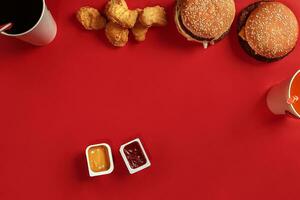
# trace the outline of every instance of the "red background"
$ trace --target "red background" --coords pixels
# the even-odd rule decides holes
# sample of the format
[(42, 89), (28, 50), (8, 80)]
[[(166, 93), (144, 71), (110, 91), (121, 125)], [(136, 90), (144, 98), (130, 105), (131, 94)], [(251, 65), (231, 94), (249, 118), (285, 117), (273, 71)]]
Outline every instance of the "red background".
[[(197, 44), (188, 42), (177, 33), (173, 20), (173, 12), (174, 2), (170, 0), (144, 1), (127, 0), (130, 8), (149, 6), (159, 4), (167, 8), (169, 25), (163, 28), (151, 28), (144, 43), (135, 43), (132, 38), (125, 48), (113, 48), (107, 41), (103, 31), (95, 32), (84, 31), (75, 19), (74, 14), (80, 6), (89, 5), (103, 8), (105, 1), (87, 0), (48, 0), (47, 4), (57, 22), (59, 31), (55, 41), (46, 47), (37, 48), (11, 38), (0, 37), (0, 133), (0, 200), (29, 199), (79, 199), (186, 199), (241, 200), (267, 199), (278, 200), (295, 200), (300, 198), (300, 122), (291, 118), (271, 115), (265, 104), (265, 96), (268, 89), (274, 84), (290, 76), (298, 69), (300, 49), (298, 45), (293, 53), (282, 61), (270, 64), (260, 63), (248, 57), (237, 43), (235, 22), (229, 36), (216, 45), (204, 50)], [(86, 145), (107, 142), (113, 147), (115, 170), (111, 175), (89, 178), (84, 153)], [(151, 167), (134, 175), (129, 174), (118, 152), (120, 145), (137, 137), (141, 138), (152, 163)], [(287, 5), (293, 9), (300, 20), (300, 5), (298, 1), (286, 1)], [(237, 13), (251, 1), (236, 0)]]

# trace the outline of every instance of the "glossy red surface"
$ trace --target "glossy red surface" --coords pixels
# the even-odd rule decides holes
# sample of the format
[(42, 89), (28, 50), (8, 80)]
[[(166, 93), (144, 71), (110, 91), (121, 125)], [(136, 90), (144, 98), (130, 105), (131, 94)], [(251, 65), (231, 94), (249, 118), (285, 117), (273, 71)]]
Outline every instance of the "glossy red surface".
[[(37, 48), (10, 38), (0, 37), (0, 133), (0, 200), (36, 199), (51, 200), (141, 199), (146, 200), (163, 199), (248, 200), (298, 200), (300, 196), (300, 120), (272, 115), (268, 110), (265, 103), (266, 92), (274, 84), (292, 75), (300, 64), (300, 48), (298, 44), (293, 53), (282, 61), (270, 64), (260, 63), (248, 57), (239, 46), (236, 37), (235, 24), (229, 36), (216, 45), (204, 50), (196, 44), (188, 42), (177, 33), (173, 20), (173, 11), (174, 1), (166, 0), (151, 1), (147, 0), (139, 1), (128, 0), (129, 7), (137, 7), (160, 4), (167, 8), (169, 24), (166, 28), (154, 28), (149, 31), (145, 42), (138, 44), (131, 39), (126, 47), (119, 49), (114, 48), (107, 42), (103, 31), (97, 32), (83, 31), (75, 19), (74, 12), (81, 6), (90, 4), (102, 8), (105, 2), (93, 0), (48, 0), (47, 3), (57, 22), (59, 30), (57, 37), (53, 43), (46, 47)], [(111, 175), (89, 178), (84, 151), (89, 144), (105, 142), (110, 144), (114, 153), (115, 169)], [(146, 149), (149, 149), (150, 168), (133, 175), (129, 174), (119, 152), (120, 145), (137, 137), (141, 138)], [(300, 3), (294, 0), (284, 0), (288, 4), (300, 20)], [(236, 0), (237, 12), (252, 1), (248, 0)]]

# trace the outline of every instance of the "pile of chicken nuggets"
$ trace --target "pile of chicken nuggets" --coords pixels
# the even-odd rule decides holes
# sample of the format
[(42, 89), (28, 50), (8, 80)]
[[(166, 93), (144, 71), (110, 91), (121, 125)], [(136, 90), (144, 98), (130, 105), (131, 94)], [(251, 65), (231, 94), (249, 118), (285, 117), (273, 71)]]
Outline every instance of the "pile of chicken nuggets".
[(113, 45), (117, 47), (122, 47), (126, 45), (128, 41), (129, 34), (130, 30), (136, 41), (140, 42), (145, 40), (148, 29), (153, 26), (166, 26), (167, 22), (166, 13), (163, 7), (159, 6), (150, 7), (146, 7), (143, 9), (135, 9), (133, 10), (129, 9), (125, 0), (109, 0), (105, 8), (105, 18), (97, 9), (88, 6), (82, 7), (78, 10), (76, 16), (78, 20), (86, 30), (96, 30), (105, 29), (105, 34), (109, 42)]

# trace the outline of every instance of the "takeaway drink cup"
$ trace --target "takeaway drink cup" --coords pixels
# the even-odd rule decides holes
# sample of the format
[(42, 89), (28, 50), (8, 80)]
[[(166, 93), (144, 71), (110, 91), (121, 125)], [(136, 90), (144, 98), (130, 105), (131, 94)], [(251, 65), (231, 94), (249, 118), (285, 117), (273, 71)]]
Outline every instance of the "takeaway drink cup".
[(12, 29), (0, 33), (6, 36), (14, 37), (37, 46), (43, 46), (48, 44), (53, 41), (56, 35), (57, 31), (57, 26), (51, 14), (46, 5), (45, 0), (24, 0), (20, 1), (16, 0), (4, 0), (0, 5), (4, 9), (0, 11), (1, 13), (0, 17), (4, 18), (9, 22), (13, 22), (13, 26)]
[(267, 95), (267, 105), (270, 110), (273, 114), (280, 115), (289, 114), (296, 118), (300, 118), (299, 108), (300, 102), (299, 98), (300, 96), (300, 70), (298, 70), (291, 78), (287, 79), (276, 85), (271, 88)]

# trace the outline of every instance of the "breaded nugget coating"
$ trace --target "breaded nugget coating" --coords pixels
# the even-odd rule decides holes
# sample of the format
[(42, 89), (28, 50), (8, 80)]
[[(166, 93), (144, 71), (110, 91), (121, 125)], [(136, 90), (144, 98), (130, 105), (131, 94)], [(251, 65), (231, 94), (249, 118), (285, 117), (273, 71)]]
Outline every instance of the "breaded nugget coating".
[(120, 25), (125, 28), (132, 28), (136, 22), (138, 15), (138, 11), (136, 10), (129, 10), (125, 1), (123, 0), (110, 0), (107, 4), (105, 11), (106, 13), (107, 18), (112, 21), (119, 24)]
[(97, 9), (87, 6), (83, 7), (82, 7), (78, 10), (76, 15), (77, 19), (83, 26), (86, 30), (97, 30), (102, 29), (104, 28), (106, 23), (106, 19), (102, 16), (101, 15)]
[(106, 5), (105, 10), (106, 13), (107, 11), (107, 9), (113, 4), (117, 4), (126, 8), (127, 10), (128, 8), (127, 4), (125, 0), (109, 0)]
[(143, 25), (138, 21), (137, 21), (135, 25), (131, 30), (134, 36), (135, 40), (141, 42), (145, 40), (146, 34), (148, 30), (149, 27), (147, 27)]
[(111, 21), (106, 25), (105, 32), (105, 34), (107, 38), (111, 44), (117, 47), (121, 47), (125, 46), (128, 41), (128, 38), (129, 30)]
[(145, 26), (149, 26), (147, 27), (154, 26), (163, 26), (167, 25), (167, 20), (166, 13), (163, 7), (157, 6), (153, 7), (148, 7), (144, 8), (142, 12), (139, 17), (139, 21)]

